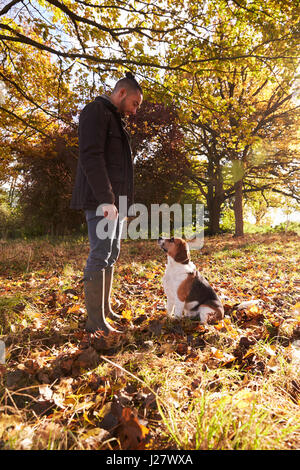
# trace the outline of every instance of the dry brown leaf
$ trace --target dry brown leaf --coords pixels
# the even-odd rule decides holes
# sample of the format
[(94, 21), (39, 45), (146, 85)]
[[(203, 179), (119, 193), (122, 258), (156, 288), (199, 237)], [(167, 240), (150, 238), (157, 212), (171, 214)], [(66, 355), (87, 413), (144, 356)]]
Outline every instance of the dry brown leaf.
[(144, 426), (139, 420), (136, 412), (129, 408), (123, 408), (120, 420), (120, 424), (117, 431), (118, 437), (120, 440), (123, 450), (141, 450), (145, 449), (146, 437), (149, 433), (149, 429)]

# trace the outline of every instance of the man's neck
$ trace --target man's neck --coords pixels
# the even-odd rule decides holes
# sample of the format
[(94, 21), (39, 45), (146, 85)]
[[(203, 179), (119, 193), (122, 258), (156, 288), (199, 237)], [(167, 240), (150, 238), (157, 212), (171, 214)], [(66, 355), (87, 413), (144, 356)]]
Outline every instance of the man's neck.
[(119, 112), (118, 106), (114, 97), (113, 94), (111, 95), (104, 95), (105, 97), (106, 98), (116, 107)]

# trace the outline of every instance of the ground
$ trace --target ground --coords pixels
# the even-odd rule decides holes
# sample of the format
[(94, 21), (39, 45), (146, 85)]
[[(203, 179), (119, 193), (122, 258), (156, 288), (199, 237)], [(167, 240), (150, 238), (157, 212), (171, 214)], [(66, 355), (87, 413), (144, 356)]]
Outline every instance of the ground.
[[(165, 255), (154, 241), (123, 241), (121, 253), (115, 269), (114, 297), (119, 303), (114, 306), (122, 316), (123, 336), (112, 337), (109, 351), (87, 343), (84, 333), (85, 314), (82, 278), (82, 271), (88, 252), (87, 239), (67, 239), (0, 242), (0, 305), (1, 339), (5, 345), (5, 363), (1, 366), (0, 411), (0, 448), (7, 449), (285, 449), (297, 449), (300, 445), (300, 383), (299, 376), (300, 354), (300, 310), (297, 295), (299, 291), (299, 238), (294, 232), (278, 234), (250, 235), (237, 239), (230, 235), (206, 238), (202, 250), (192, 251), (192, 260), (217, 291), (225, 306), (225, 319), (214, 325), (205, 325), (189, 320), (176, 321), (166, 317), (162, 277), (165, 266)], [(250, 300), (257, 301), (239, 310), (238, 305)]]

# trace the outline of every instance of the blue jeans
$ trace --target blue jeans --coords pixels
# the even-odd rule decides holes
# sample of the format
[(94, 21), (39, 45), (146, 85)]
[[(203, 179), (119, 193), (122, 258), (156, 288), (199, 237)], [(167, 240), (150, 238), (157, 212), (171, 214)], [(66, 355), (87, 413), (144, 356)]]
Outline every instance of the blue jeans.
[(88, 234), (90, 246), (90, 250), (84, 271), (85, 274), (101, 270), (111, 266), (115, 263), (119, 256), (122, 230), (124, 219), (117, 218), (116, 220), (110, 221), (103, 216), (96, 215), (96, 210), (85, 210), (85, 214), (88, 228)]

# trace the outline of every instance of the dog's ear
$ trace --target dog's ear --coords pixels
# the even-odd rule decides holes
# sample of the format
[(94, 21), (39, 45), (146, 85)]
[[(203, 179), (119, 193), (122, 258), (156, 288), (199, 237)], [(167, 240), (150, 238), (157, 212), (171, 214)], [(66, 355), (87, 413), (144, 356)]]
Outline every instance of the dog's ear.
[(188, 263), (190, 257), (189, 248), (188, 244), (184, 241), (182, 239), (177, 245), (176, 243), (177, 247), (176, 255), (174, 256), (174, 260), (179, 263)]

